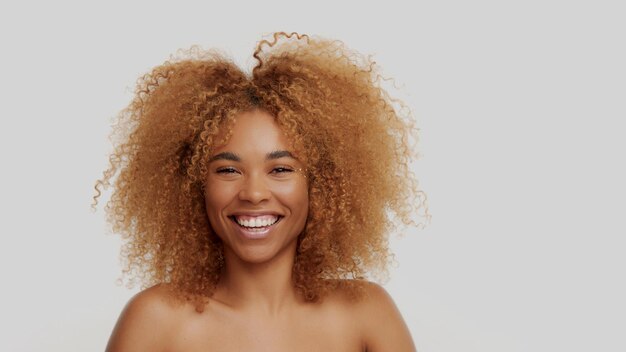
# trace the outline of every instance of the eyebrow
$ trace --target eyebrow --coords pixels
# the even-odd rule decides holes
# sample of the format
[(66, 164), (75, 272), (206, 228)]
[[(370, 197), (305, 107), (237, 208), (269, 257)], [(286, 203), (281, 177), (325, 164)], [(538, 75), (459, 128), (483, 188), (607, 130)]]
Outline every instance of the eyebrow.
[(278, 150), (280, 151), (275, 151), (271, 152), (266, 155), (266, 160), (271, 160), (278, 159), (286, 157), (294, 159), (296, 159), (291, 153), (291, 152), (284, 150)]
[[(222, 152), (210, 158), (209, 163), (218, 160), (228, 160), (237, 162), (241, 162), (241, 158), (236, 154), (231, 152)], [(277, 150), (266, 154), (266, 161), (273, 160), (288, 157), (297, 160), (290, 151), (283, 150)]]
[(240, 157), (235, 154), (231, 152), (222, 152), (210, 158), (209, 163), (214, 161), (217, 160), (227, 160), (239, 162), (241, 160)]

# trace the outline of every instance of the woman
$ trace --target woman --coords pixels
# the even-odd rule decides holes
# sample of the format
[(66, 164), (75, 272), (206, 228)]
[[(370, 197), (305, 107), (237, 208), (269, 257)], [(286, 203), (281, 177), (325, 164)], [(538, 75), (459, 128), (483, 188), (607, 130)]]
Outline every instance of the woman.
[(106, 351), (411, 351), (416, 350), (401, 315), (384, 289), (363, 279), (366, 271), (384, 271), (389, 258), (386, 235), (393, 227), (390, 214), (407, 224), (412, 223), (411, 214), (426, 203), (408, 167), (411, 155), (408, 139), (414, 131), (409, 120), (397, 113), (390, 98), (378, 84), (374, 64), (339, 43), (281, 32), (274, 34), (273, 41), (260, 41), (253, 56), (259, 61), (249, 76), (217, 52), (195, 53), (195, 57), (168, 61), (140, 80), (133, 103), (121, 114), (117, 130), (120, 141), (110, 159), (111, 165), (95, 188), (106, 185), (119, 172), (107, 210), (113, 229), (128, 239), (122, 253), (127, 260), (125, 272), (134, 274), (147, 288), (133, 297), (123, 311), (109, 341)]

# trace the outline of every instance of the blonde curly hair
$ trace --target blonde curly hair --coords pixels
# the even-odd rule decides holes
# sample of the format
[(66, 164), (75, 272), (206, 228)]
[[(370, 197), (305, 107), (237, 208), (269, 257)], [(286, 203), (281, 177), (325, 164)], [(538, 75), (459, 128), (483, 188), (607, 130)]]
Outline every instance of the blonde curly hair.
[(414, 154), (410, 141), (416, 141), (416, 130), (409, 111), (402, 102), (391, 98), (381, 86), (377, 67), (373, 61), (345, 47), (342, 42), (280, 32), (259, 42), (253, 55), (257, 62), (250, 75), (245, 73), (221, 53), (193, 48), (181, 58), (172, 58), (139, 79), (134, 100), (120, 114), (112, 135), (118, 139), (108, 168), (95, 185), (94, 208), (102, 189), (108, 188), (116, 175), (112, 195), (105, 208), (113, 230), (126, 239), (121, 255), (126, 259), (124, 271), (147, 287), (157, 283), (168, 283), (182, 300), (206, 299), (211, 296), (224, 265), (221, 240), (213, 231), (207, 217), (203, 192), (209, 158), (214, 147), (222, 144), (230, 137), (219, 138), (220, 131), (230, 131), (234, 116), (258, 108), (271, 114), (292, 143), (297, 154), (305, 164), (309, 190), (309, 211), (305, 228), (298, 238), (293, 277), (296, 291), (309, 301), (317, 301), (342, 283), (358, 297), (358, 285), (347, 284), (369, 272), (385, 273), (389, 261), (388, 236), (397, 221), (415, 225), (413, 215), (422, 211), (429, 220), (426, 198), (408, 166)]

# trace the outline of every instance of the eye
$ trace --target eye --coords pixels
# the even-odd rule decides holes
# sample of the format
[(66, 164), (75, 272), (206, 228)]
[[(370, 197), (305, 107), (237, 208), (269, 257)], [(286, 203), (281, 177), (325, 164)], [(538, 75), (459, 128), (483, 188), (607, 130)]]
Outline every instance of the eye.
[(294, 171), (293, 169), (286, 167), (276, 167), (272, 169), (272, 173), (275, 174), (277, 174), (290, 173)]
[(221, 174), (233, 174), (238, 172), (235, 168), (231, 167), (223, 167), (216, 170), (216, 173)]

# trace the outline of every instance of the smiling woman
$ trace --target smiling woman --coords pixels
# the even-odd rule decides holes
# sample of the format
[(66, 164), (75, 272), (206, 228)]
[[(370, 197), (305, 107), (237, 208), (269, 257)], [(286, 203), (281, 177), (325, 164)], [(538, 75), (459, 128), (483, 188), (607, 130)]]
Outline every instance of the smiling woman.
[(127, 241), (122, 252), (127, 261), (124, 272), (142, 281), (142, 290), (127, 304), (109, 340), (108, 351), (229, 351), (248, 350), (295, 351), (411, 351), (415, 349), (406, 325), (388, 294), (379, 286), (363, 279), (368, 272), (384, 272), (390, 256), (387, 245), (388, 234), (394, 227), (392, 217), (407, 224), (414, 223), (413, 216), (422, 210), (428, 219), (425, 196), (419, 189), (408, 165), (413, 155), (409, 141), (416, 131), (408, 114), (400, 115), (397, 103), (380, 87), (375, 64), (337, 42), (280, 32), (270, 41), (260, 41), (253, 55), (258, 61), (250, 76), (216, 52), (197, 53), (192, 57), (168, 61), (142, 78), (133, 101), (121, 114), (115, 132), (120, 141), (111, 157), (111, 165), (96, 185), (97, 196), (116, 176), (113, 193), (106, 209), (114, 231), (121, 233)]
[(208, 218), (213, 230), (222, 241), (227, 265), (226, 277), (234, 265), (249, 263), (262, 263), (274, 260), (290, 261), (289, 269), (293, 266), (297, 237), (303, 231), (308, 212), (308, 188), (301, 164), (288, 149), (292, 149), (272, 116), (267, 113), (256, 110), (237, 117), (228, 143), (215, 149), (216, 156), (210, 159), (209, 170), (205, 185), (205, 201)]

